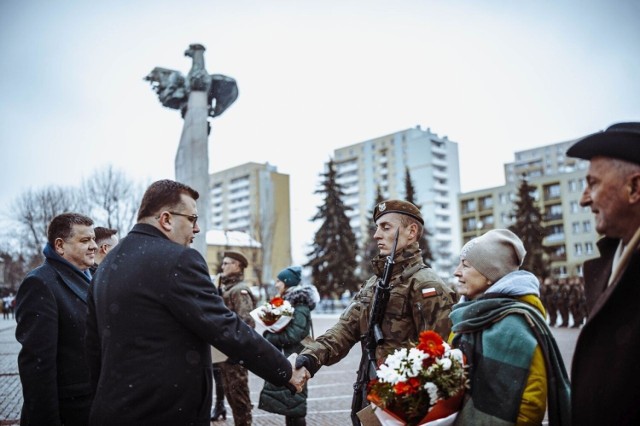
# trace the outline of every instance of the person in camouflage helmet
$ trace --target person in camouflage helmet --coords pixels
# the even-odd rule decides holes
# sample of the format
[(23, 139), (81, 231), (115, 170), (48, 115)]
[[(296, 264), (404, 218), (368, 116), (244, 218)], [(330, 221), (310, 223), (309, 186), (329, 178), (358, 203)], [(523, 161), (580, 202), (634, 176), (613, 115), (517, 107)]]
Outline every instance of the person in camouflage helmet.
[[(219, 293), (223, 298), (225, 305), (251, 327), (255, 327), (255, 323), (250, 313), (256, 306), (256, 301), (244, 279), (244, 270), (248, 265), (248, 261), (242, 253), (235, 251), (227, 251), (223, 253), (222, 272), (219, 276)], [(234, 425), (239, 426), (246, 426), (252, 424), (252, 407), (248, 382), (248, 371), (241, 365), (226, 361), (220, 364), (224, 387), (227, 391), (226, 396), (233, 413)]]
[[(429, 267), (424, 264), (418, 243), (423, 231), (424, 222), (419, 209), (411, 203), (401, 200), (388, 200), (380, 203), (375, 207), (373, 217), (376, 227), (373, 237), (377, 242), (379, 253), (372, 261), (375, 274), (368, 279), (341, 315), (337, 323), (303, 350), (296, 360), (296, 367), (305, 366), (313, 376), (322, 365), (332, 365), (344, 358), (355, 344), (367, 334), (371, 306), (377, 281), (382, 278), (386, 257), (391, 253), (397, 229), (399, 231), (393, 270), (390, 282), (390, 296), (381, 326), (385, 340), (376, 347), (376, 361), (381, 362), (398, 348), (405, 347), (418, 340), (419, 333), (423, 330), (434, 330), (446, 340), (451, 330), (450, 312), (457, 299), (456, 293)], [(363, 401), (362, 409), (369, 403)]]

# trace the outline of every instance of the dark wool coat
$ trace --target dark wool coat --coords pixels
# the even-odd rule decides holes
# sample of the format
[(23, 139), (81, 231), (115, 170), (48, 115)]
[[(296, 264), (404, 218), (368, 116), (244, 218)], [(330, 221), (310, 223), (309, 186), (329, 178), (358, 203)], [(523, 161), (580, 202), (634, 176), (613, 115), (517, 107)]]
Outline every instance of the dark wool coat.
[[(314, 290), (310, 287), (298, 286), (292, 288), (284, 295), (284, 299), (289, 301), (294, 308), (294, 314), (292, 319), (286, 327), (278, 333), (265, 332), (264, 337), (287, 356), (293, 353), (299, 353), (303, 348), (301, 341), (310, 334), (311, 320), (311, 311), (315, 306), (311, 292)], [(270, 412), (293, 417), (305, 417), (307, 410), (307, 386), (305, 385), (303, 391), (294, 395), (286, 388), (265, 382), (264, 386), (259, 399), (259, 408)]]
[(89, 372), (85, 356), (85, 341), (86, 303), (89, 280), (87, 276), (58, 256), (49, 248), (49, 254), (43, 264), (28, 274), (20, 285), (16, 298), (16, 337), (22, 346), (18, 358), (18, 364), (24, 399), (21, 415), (21, 425), (60, 425), (62, 417), (71, 425), (70, 415), (80, 417), (83, 410), (85, 422), (89, 412), (91, 390)]
[(582, 329), (576, 344), (572, 365), (572, 408), (574, 425), (640, 425), (640, 253), (636, 250), (632, 256), (622, 277), (607, 288), (607, 282), (612, 269), (613, 257), (619, 241), (604, 237), (598, 243), (600, 258), (585, 262), (584, 267), (585, 289), (589, 312), (589, 319)]
[(91, 411), (90, 424), (127, 426), (155, 425), (210, 425), (210, 412), (212, 401), (212, 370), (210, 346), (214, 346), (261, 377), (279, 385), (285, 385), (291, 377), (291, 365), (281, 353), (226, 307), (211, 281), (205, 260), (196, 250), (184, 247), (171, 241), (154, 226), (138, 223), (129, 234), (113, 249), (101, 264), (92, 282), (89, 295), (87, 333), (88, 358), (93, 380), (97, 380), (95, 398)]

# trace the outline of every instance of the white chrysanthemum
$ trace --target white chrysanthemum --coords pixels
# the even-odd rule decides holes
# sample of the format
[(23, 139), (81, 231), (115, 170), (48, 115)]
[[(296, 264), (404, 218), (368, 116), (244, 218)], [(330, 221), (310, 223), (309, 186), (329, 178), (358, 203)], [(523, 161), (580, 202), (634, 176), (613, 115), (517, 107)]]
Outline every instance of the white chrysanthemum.
[(438, 398), (438, 386), (431, 382), (427, 382), (426, 384), (425, 382), (424, 389), (428, 392), (430, 400), (430, 405), (434, 405), (437, 402)]
[(448, 356), (449, 356), (455, 360), (462, 364), (463, 362), (463, 354), (461, 350), (459, 349), (452, 349), (451, 351), (450, 349)]
[(406, 367), (406, 375), (409, 377), (416, 377), (421, 371), (424, 359), (428, 358), (428, 354), (416, 348), (412, 348), (409, 350), (408, 357)]
[(450, 369), (452, 365), (452, 362), (450, 358), (444, 358), (440, 359), (437, 359), (436, 361), (442, 368), (442, 369), (446, 371)]
[(397, 384), (399, 382), (405, 380), (395, 369), (391, 368), (385, 364), (382, 364), (377, 371), (377, 376), (380, 381), (389, 383), (393, 385)]

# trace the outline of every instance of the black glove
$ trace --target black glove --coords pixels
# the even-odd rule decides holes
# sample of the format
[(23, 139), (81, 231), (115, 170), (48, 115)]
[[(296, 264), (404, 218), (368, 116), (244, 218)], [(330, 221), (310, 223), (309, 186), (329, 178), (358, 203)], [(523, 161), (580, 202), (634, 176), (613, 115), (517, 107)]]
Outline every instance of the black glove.
[(314, 357), (307, 355), (298, 355), (295, 361), (295, 368), (298, 369), (304, 366), (309, 372), (312, 378), (320, 367)]

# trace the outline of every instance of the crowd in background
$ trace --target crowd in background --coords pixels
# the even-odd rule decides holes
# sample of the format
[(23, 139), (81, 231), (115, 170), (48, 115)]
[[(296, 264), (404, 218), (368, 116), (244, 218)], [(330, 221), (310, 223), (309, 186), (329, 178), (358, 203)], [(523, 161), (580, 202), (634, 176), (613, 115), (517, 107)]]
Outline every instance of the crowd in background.
[(584, 285), (584, 279), (580, 276), (573, 276), (566, 278), (553, 278), (549, 277), (541, 281), (540, 288), (540, 296), (547, 313), (550, 326), (569, 327), (569, 315), (573, 318), (572, 328), (578, 328), (587, 320), (587, 309)]

